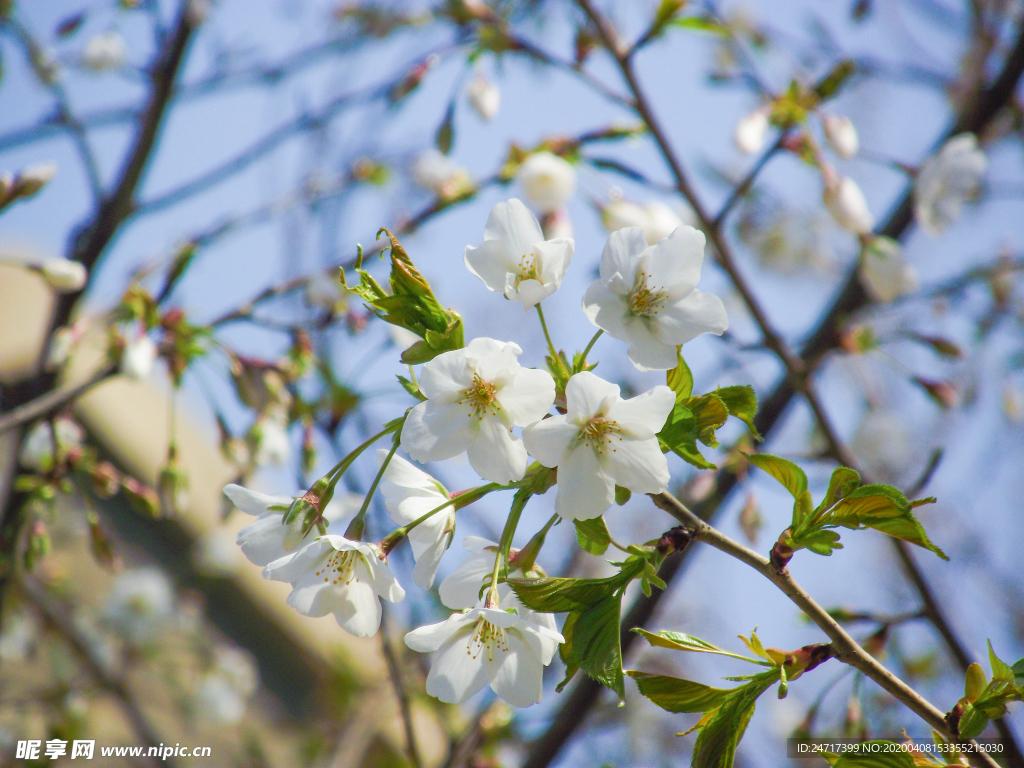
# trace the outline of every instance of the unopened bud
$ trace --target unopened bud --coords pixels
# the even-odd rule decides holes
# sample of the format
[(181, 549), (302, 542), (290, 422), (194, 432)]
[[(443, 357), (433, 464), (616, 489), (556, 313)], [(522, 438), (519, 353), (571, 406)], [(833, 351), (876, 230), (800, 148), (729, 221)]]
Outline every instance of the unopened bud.
[(745, 154), (752, 154), (760, 151), (764, 145), (769, 125), (769, 110), (765, 107), (760, 107), (741, 118), (737, 123), (734, 134), (734, 141), (738, 149)]
[(47, 163), (28, 167), (20, 172), (14, 181), (11, 196), (15, 198), (27, 198), (36, 194), (50, 181), (57, 171), (57, 166), (52, 163)]
[(693, 539), (693, 535), (691, 531), (681, 526), (677, 526), (663, 534), (659, 539), (655, 545), (656, 550), (662, 555), (666, 556), (675, 552), (679, 552), (685, 549)]
[(40, 268), (42, 275), (49, 285), (58, 293), (67, 293), (79, 291), (84, 287), (87, 280), (88, 274), (84, 264), (66, 259), (52, 259), (43, 263)]
[(856, 155), (859, 149), (859, 139), (854, 124), (848, 117), (838, 114), (823, 114), (822, 120), (826, 137), (833, 150), (843, 159), (851, 159)]

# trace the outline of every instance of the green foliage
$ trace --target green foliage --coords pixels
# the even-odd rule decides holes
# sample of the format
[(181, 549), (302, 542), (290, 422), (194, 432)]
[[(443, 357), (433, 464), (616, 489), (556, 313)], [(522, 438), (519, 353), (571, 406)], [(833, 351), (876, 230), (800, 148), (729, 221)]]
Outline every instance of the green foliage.
[(717, 389), (713, 392), (697, 396), (692, 396), (693, 382), (692, 374), (681, 353), (677, 351), (677, 366), (666, 373), (666, 384), (676, 393), (676, 405), (658, 436), (663, 451), (672, 451), (689, 463), (702, 469), (715, 469), (716, 465), (706, 460), (697, 447), (698, 441), (709, 447), (715, 447), (719, 444), (716, 434), (717, 430), (723, 426), (730, 415), (740, 419), (747, 425), (755, 439), (761, 439), (752, 423), (757, 409), (757, 397), (750, 386), (732, 386)]
[(622, 592), (618, 591), (578, 614), (573, 625), (572, 653), (577, 665), (590, 677), (615, 691), (618, 695), (621, 706), (625, 698), (620, 636), (620, 613)]
[(1010, 702), (1024, 700), (1024, 688), (1021, 684), (1024, 680), (1024, 658), (1017, 662), (1012, 667), (1001, 660), (995, 653), (989, 640), (988, 646), (990, 666), (992, 670), (992, 679), (988, 680), (980, 664), (974, 663), (967, 670), (965, 677), (965, 695), (959, 701), (953, 711), (958, 717), (958, 733), (961, 738), (968, 739), (978, 736), (986, 727), (990, 719), (1000, 718), (1007, 713), (1006, 705)]
[(733, 765), (736, 749), (754, 712), (757, 698), (780, 678), (779, 668), (757, 675), (744, 685), (733, 689), (717, 708), (706, 713), (702, 719), (691, 763), (696, 768), (729, 768)]
[[(873, 740), (863, 742), (860, 750), (856, 752), (850, 751), (842, 754), (830, 753), (823, 755), (834, 768), (914, 768), (915, 764), (912, 753), (904, 749), (898, 743), (885, 740)], [(899, 749), (892, 749), (895, 744)], [(876, 751), (872, 751), (873, 746)]]
[(704, 712), (716, 709), (722, 705), (732, 692), (730, 689), (718, 689), (688, 680), (630, 670), (626, 673), (636, 680), (640, 693), (661, 708), (674, 713), (685, 713)]
[(831, 529), (844, 528), (852, 530), (870, 528), (929, 550), (948, 561), (944, 552), (930, 541), (923, 527), (912, 512), (913, 508), (936, 501), (932, 498), (909, 501), (896, 487), (879, 484), (860, 485), (860, 476), (855, 470), (841, 466), (833, 472), (826, 495), (821, 504), (813, 508), (805, 473), (793, 462), (768, 454), (747, 455), (749, 461), (772, 476), (789, 491), (795, 500), (791, 525), (778, 540), (792, 551), (805, 548), (820, 555), (830, 555), (833, 550), (842, 548), (839, 534)]
[(707, 653), (722, 655), (762, 665), (767, 663), (763, 661), (758, 661), (720, 648), (699, 638), (687, 634), (664, 630), (654, 633), (641, 628), (634, 628), (633, 631), (643, 636), (652, 646), (684, 651)]
[(611, 537), (603, 517), (599, 516), (590, 520), (574, 520), (576, 530), (577, 540), (581, 548), (593, 555), (600, 556), (606, 551), (611, 541)]
[(366, 301), (373, 313), (387, 322), (411, 331), (423, 339), (403, 352), (401, 359), (403, 363), (416, 364), (427, 362), (443, 352), (462, 348), (465, 344), (462, 319), (454, 310), (443, 308), (436, 299), (427, 281), (416, 268), (400, 243), (386, 228), (377, 233), (386, 233), (390, 239), (391, 271), (389, 281), (391, 292), (387, 291), (367, 272), (361, 268), (361, 256), (355, 269), (360, 278), (360, 283), (349, 288)]

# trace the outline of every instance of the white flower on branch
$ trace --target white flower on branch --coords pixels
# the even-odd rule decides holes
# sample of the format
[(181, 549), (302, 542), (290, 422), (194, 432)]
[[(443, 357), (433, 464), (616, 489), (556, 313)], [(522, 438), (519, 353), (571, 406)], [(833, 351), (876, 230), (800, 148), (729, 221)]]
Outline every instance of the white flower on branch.
[(824, 203), (839, 226), (846, 230), (858, 235), (868, 235), (874, 227), (874, 218), (869, 210), (865, 196), (854, 180), (849, 177), (839, 176), (829, 169), (826, 173), (826, 184), (823, 197)]
[(42, 274), (47, 283), (58, 293), (67, 293), (79, 291), (85, 286), (88, 276), (85, 266), (79, 262), (66, 259), (60, 258), (45, 261), (40, 268)]
[(472, 188), (472, 181), (468, 171), (453, 160), (435, 148), (431, 148), (422, 152), (415, 161), (412, 168), (412, 178), (416, 184), (442, 198), (450, 198), (464, 190)]
[(85, 47), (82, 54), (82, 64), (87, 68), (96, 72), (118, 69), (124, 64), (126, 53), (125, 41), (117, 31), (109, 30), (92, 36)]
[(466, 94), (470, 105), (484, 121), (490, 121), (497, 113), (500, 106), (501, 95), (498, 87), (483, 75), (479, 74), (472, 80), (467, 88)]
[(859, 149), (859, 138), (855, 127), (851, 119), (844, 115), (832, 113), (822, 114), (822, 122), (826, 138), (832, 148), (838, 156), (844, 159), (852, 159), (857, 153)]
[(928, 160), (919, 171), (914, 184), (915, 218), (924, 231), (932, 236), (937, 236), (958, 219), (964, 202), (976, 198), (980, 192), (982, 183), (987, 167), (987, 159), (984, 153), (978, 146), (976, 136), (971, 133), (962, 133), (948, 140), (936, 155)]
[(610, 202), (602, 208), (602, 219), (608, 230), (612, 232), (629, 227), (641, 227), (648, 245), (653, 245), (667, 237), (681, 225), (693, 223), (692, 211), (686, 221), (671, 207), (660, 201), (652, 200), (641, 205), (627, 200), (620, 199)]
[(550, 663), (563, 637), (553, 628), (532, 622), (520, 614), (497, 608), (478, 606), (465, 613), (455, 613), (445, 621), (413, 630), (405, 636), (405, 643), (417, 652), (436, 652), (426, 683), (427, 693), (447, 703), (461, 703), (488, 684), (497, 695), (513, 706), (527, 707), (541, 701), (543, 668)]
[(346, 631), (358, 637), (372, 636), (378, 631), (381, 618), (381, 608), (378, 596), (396, 604), (404, 599), (405, 592), (379, 556), (379, 551), (374, 545), (349, 540), (342, 536), (329, 534), (321, 537), (291, 554), (270, 563), (263, 570), (264, 578), (291, 583), (293, 588), (287, 600), (288, 604), (304, 615), (318, 617), (333, 613), (338, 624)]
[(532, 154), (523, 162), (518, 171), (517, 178), (529, 203), (542, 213), (550, 213), (561, 209), (576, 192), (576, 173), (572, 165), (564, 159), (550, 152), (543, 151)]
[(865, 248), (858, 274), (863, 285), (874, 301), (887, 303), (916, 291), (918, 286), (918, 276), (914, 267), (907, 262), (898, 243), (890, 238), (880, 237), (873, 239), (869, 246)]
[(440, 461), (467, 452), (471, 466), (482, 477), (493, 482), (507, 483), (523, 479), (527, 464), (527, 452), (520, 438), (512, 434), (512, 426), (525, 426), (543, 418), (554, 402), (555, 383), (548, 372), (520, 367), (517, 358), (522, 351), (518, 345), (477, 337), (463, 349), (446, 352), (423, 365), (419, 389), (428, 399), (410, 410), (401, 435), (401, 447), (418, 462)]
[(158, 351), (156, 344), (148, 335), (142, 335), (126, 346), (121, 357), (120, 368), (121, 374), (135, 380), (144, 380), (149, 377), (157, 357)]
[(639, 370), (666, 370), (676, 366), (676, 347), (704, 333), (722, 334), (729, 326), (724, 304), (717, 296), (697, 290), (703, 260), (704, 234), (685, 225), (675, 229), (669, 237), (649, 247), (642, 229), (631, 227), (613, 232), (607, 241), (600, 264), (600, 279), (591, 284), (583, 299), (584, 310), (591, 322), (615, 338), (630, 343), (628, 357)]
[(484, 282), (491, 291), (502, 292), (510, 300), (523, 302), (524, 309), (530, 309), (558, 289), (573, 256), (574, 242), (571, 238), (545, 240), (538, 220), (520, 200), (514, 198), (506, 202), (496, 204), (489, 215), (484, 234), (484, 242), (475, 247), (467, 246), (464, 257), (467, 268)]
[(484, 588), (488, 585), (493, 571), (497, 547), (497, 543), (475, 536), (465, 536), (463, 543), (463, 548), (471, 553), (454, 571), (442, 581), (439, 587), (439, 594), (441, 601), (445, 606), (457, 610), (472, 608), (480, 602)]
[(614, 501), (616, 484), (636, 493), (660, 493), (666, 489), (670, 478), (666, 459), (656, 437), (675, 405), (675, 395), (667, 386), (659, 386), (630, 400), (622, 400), (618, 386), (603, 380), (590, 372), (581, 372), (571, 378), (566, 387), (567, 413), (549, 418), (532, 425), (524, 431), (524, 440), (531, 455), (546, 467), (558, 467), (558, 494), (556, 498), (556, 512), (565, 519), (585, 520), (600, 516)]
[[(389, 515), (397, 525), (407, 525), (450, 500), (447, 490), (438, 481), (409, 462), (396, 455), (391, 458), (382, 478), (381, 489)], [(426, 590), (432, 587), (441, 558), (451, 543), (455, 528), (455, 511), (454, 505), (440, 511), (410, 530), (408, 535), (415, 563), (413, 576), (415, 583)], [(389, 452), (379, 448), (377, 457), (379, 467)]]
[(174, 614), (174, 596), (170, 583), (162, 572), (153, 567), (122, 572), (115, 580), (108, 598), (105, 613), (107, 621), (132, 645), (142, 645), (153, 641), (170, 622)]
[(759, 107), (741, 118), (737, 123), (734, 134), (734, 141), (738, 149), (745, 154), (752, 154), (761, 150), (765, 142), (769, 125), (769, 107)]
[(37, 421), (26, 433), (19, 452), (19, 463), (28, 469), (40, 472), (47, 472), (53, 468), (56, 459), (70, 448), (80, 445), (84, 439), (84, 432), (78, 424), (68, 418), (56, 418), (52, 424), (46, 420)]

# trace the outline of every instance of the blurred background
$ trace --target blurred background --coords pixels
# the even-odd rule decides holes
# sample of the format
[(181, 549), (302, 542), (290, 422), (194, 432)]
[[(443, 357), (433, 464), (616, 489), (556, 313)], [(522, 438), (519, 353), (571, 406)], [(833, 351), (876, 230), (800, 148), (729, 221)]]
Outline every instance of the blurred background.
[[(610, 229), (641, 225), (652, 243), (683, 222), (703, 228), (711, 240), (700, 287), (724, 298), (731, 330), (684, 347), (699, 392), (750, 382), (759, 394), (765, 449), (801, 463), (818, 498), (843, 450), (870, 476), (938, 501), (917, 514), (950, 563), (869, 532), (844, 534), (846, 548), (827, 559), (802, 552), (791, 565), (795, 578), (892, 669), (945, 712), (962, 696), (964, 667), (987, 660), (986, 639), (1007, 662), (1024, 656), (1024, 523), (1024, 307), (1022, 303), (1024, 6), (1018, 0), (548, 1), (332, 2), (317, 0), (0, 0), (0, 173), (8, 172), (0, 228), (0, 764), (11, 764), (18, 739), (95, 738), (100, 744), (210, 744), (213, 759), (169, 758), (167, 763), (233, 766), (688, 766), (695, 715), (669, 715), (627, 688), (627, 706), (582, 677), (555, 694), (563, 669), (555, 661), (540, 706), (514, 711), (485, 691), (461, 706), (442, 705), (422, 691), (428, 659), (405, 648), (403, 632), (448, 615), (436, 596), (414, 586), (408, 547), (389, 559), (409, 598), (386, 609), (379, 636), (355, 640), (328, 618), (308, 619), (284, 604), (289, 586), (264, 580), (233, 543), (248, 520), (220, 492), (231, 481), (273, 494), (297, 494), (413, 401), (395, 382), (409, 338), (375, 318), (336, 279), (363, 245), (372, 274), (387, 275), (374, 235), (384, 225), (397, 234), (443, 304), (462, 313), (468, 334), (516, 341), (528, 366), (543, 366), (545, 341), (535, 315), (489, 291), (461, 264), (465, 246), (479, 244), (490, 207), (515, 195), (535, 207), (549, 235), (575, 237), (574, 263), (545, 310), (555, 344), (572, 355), (594, 334), (579, 307)], [(624, 625), (684, 631), (730, 649), (755, 627), (765, 644), (788, 649), (825, 639), (770, 583), (720, 553), (698, 546), (666, 563), (668, 590), (625, 595)], [(792, 684), (786, 700), (762, 699), (738, 753), (738, 765), (779, 766), (788, 735), (928, 736), (928, 727), (862, 676), (831, 662)], [(790, 496), (763, 473), (747, 474), (735, 451), (752, 447), (744, 428), (731, 423), (705, 455), (719, 470), (699, 470), (672, 457), (673, 490), (728, 534), (765, 554), (790, 519)], [(630, 645), (625, 666), (715, 683), (737, 666)], [(554, 527), (539, 561), (550, 575), (606, 576), (611, 566), (579, 549), (571, 526)], [(498, 539), (509, 502), (492, 496), (463, 511), (441, 577), (460, 563), (464, 534)], [(646, 542), (675, 524), (643, 497), (605, 515), (618, 541)], [(533, 198), (519, 166), (535, 152), (555, 153), (571, 193), (552, 208)], [(664, 381), (627, 363), (623, 344), (604, 335), (593, 348), (600, 375), (638, 393)], [(371, 451), (354, 465), (328, 516), (342, 521), (356, 510), (377, 469)], [(823, 414), (792, 392), (774, 338), (806, 359)], [(838, 177), (853, 179), (866, 200), (867, 227), (846, 222), (826, 200)], [(1019, 706), (985, 734), (1009, 739), (1009, 765), (1019, 765), (1024, 719)], [(552, 513), (554, 493), (530, 504), (514, 544), (521, 547)], [(430, 468), (452, 490), (480, 483), (466, 462)], [(859, 147), (823, 133), (823, 115), (852, 120)], [(965, 131), (977, 139), (960, 164), (936, 152)], [(394, 527), (376, 499), (368, 523), (371, 541)], [(890, 237), (886, 259), (873, 254), (868, 229)], [(790, 123), (778, 107), (811, 94)]]

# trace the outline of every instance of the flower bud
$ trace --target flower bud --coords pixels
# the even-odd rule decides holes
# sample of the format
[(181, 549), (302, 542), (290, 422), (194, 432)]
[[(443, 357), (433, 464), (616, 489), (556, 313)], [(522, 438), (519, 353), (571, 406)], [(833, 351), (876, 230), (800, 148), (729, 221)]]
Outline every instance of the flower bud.
[(576, 174), (572, 165), (562, 158), (547, 151), (533, 153), (523, 162), (518, 171), (517, 178), (529, 203), (542, 213), (548, 213), (561, 209), (576, 192)]
[(738, 149), (745, 154), (752, 154), (760, 151), (764, 145), (769, 126), (768, 111), (766, 107), (760, 107), (741, 118), (737, 123), (734, 135), (734, 141)]
[(129, 378), (141, 381), (149, 377), (157, 356), (157, 346), (148, 335), (143, 335), (126, 347), (121, 357), (120, 370), (121, 374)]
[(854, 125), (848, 117), (838, 114), (823, 114), (822, 119), (825, 135), (832, 149), (843, 159), (851, 159), (857, 154), (859, 147), (859, 139)]
[(496, 115), (500, 106), (500, 91), (497, 86), (481, 74), (476, 76), (467, 88), (467, 98), (471, 106), (483, 120), (489, 121)]
[(859, 186), (850, 178), (845, 176), (827, 180), (823, 198), (826, 206), (835, 220), (843, 229), (859, 235), (866, 235), (870, 233), (874, 225), (874, 219), (868, 208), (866, 200)]
[(899, 244), (890, 238), (878, 237), (872, 239), (864, 250), (859, 271), (859, 278), (873, 301), (887, 303), (918, 290), (918, 277), (916, 271), (904, 258)]
[(108, 30), (92, 37), (85, 46), (81, 60), (83, 66), (95, 72), (118, 69), (124, 64), (126, 52), (125, 42), (119, 33), (114, 30)]
[(58, 293), (69, 293), (81, 290), (85, 285), (88, 275), (87, 271), (84, 265), (78, 262), (60, 258), (46, 261), (41, 266), (41, 273), (49, 285)]
[(57, 166), (52, 163), (47, 163), (28, 167), (20, 172), (14, 181), (11, 193), (11, 198), (27, 198), (36, 194), (50, 181), (57, 171)]

